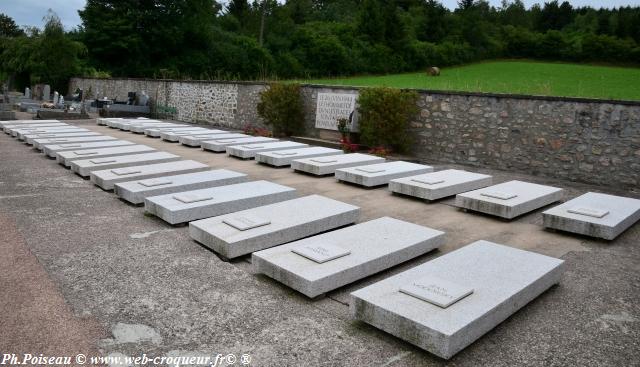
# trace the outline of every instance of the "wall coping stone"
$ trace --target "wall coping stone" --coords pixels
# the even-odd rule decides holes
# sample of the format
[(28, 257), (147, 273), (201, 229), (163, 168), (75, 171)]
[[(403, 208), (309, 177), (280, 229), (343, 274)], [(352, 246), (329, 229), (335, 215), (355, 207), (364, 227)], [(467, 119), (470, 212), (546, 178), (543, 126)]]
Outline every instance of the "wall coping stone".
[[(570, 97), (535, 95), (500, 93), (474, 92), (443, 90), (437, 90), (414, 88), (401, 88), (404, 90), (412, 90), (422, 94), (450, 95), (476, 97), (485, 97), (501, 99), (523, 99), (570, 102), (607, 104), (614, 104), (636, 106), (640, 106), (640, 101), (628, 100), (604, 99), (580, 97)], [(270, 84), (270, 82), (260, 81), (239, 81), (217, 80), (192, 80), (170, 79), (136, 78), (118, 77), (114, 78), (82, 77), (72, 77), (78, 79), (107, 80), (117, 81), (122, 80), (157, 82), (188, 83), (206, 84), (208, 83), (217, 84), (229, 84), (246, 85), (265, 86)], [(303, 83), (300, 86), (321, 89), (358, 90), (368, 87), (360, 86), (328, 85)]]

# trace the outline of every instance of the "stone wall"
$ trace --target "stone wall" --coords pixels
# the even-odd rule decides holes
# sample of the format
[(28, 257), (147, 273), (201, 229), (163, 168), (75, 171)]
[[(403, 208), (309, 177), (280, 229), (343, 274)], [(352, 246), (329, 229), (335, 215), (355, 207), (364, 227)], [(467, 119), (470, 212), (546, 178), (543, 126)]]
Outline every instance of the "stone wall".
[[(426, 163), (454, 163), (543, 175), (589, 183), (634, 187), (640, 185), (640, 103), (567, 98), (419, 91), (420, 114), (411, 123), (409, 132), (414, 138), (413, 155)], [(132, 79), (107, 79), (73, 78), (70, 83), (73, 91), (76, 86), (111, 97), (125, 99), (128, 91), (147, 91), (153, 102), (176, 108), (178, 112), (176, 118), (181, 121), (205, 123), (241, 129), (248, 125), (264, 126), (256, 111), (259, 94), (267, 85), (260, 83), (245, 83)], [(316, 100), (319, 92), (358, 93), (356, 88), (309, 86), (303, 88), (306, 136), (338, 140), (337, 131), (315, 129)]]
[(265, 88), (265, 84), (246, 83), (164, 80), (142, 79), (109, 79), (87, 78), (71, 78), (69, 90), (73, 91), (78, 87), (84, 90), (89, 98), (104, 97), (120, 100), (126, 100), (128, 92), (140, 92), (144, 91), (149, 95), (152, 108), (158, 105), (175, 108), (176, 112), (175, 119), (181, 121), (236, 128), (243, 128), (248, 125), (265, 126), (257, 115), (255, 106), (259, 98), (259, 93)]
[(640, 103), (533, 97), (421, 93), (419, 103), (421, 113), (411, 125), (411, 131), (415, 137), (414, 154), (427, 161), (460, 163), (549, 176), (584, 182), (630, 187), (640, 185)]

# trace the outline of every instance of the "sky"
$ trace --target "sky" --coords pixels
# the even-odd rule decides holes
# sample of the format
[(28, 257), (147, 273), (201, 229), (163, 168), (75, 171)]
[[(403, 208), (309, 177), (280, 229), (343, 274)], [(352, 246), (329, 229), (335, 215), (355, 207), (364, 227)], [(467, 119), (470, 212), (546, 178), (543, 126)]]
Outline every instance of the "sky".
[[(14, 19), (19, 26), (33, 26), (42, 27), (43, 23), (42, 19), (46, 15), (49, 7), (57, 13), (66, 29), (72, 29), (81, 23), (79, 16), (77, 11), (84, 7), (86, 0), (0, 0), (0, 12), (8, 15)], [(631, 5), (640, 6), (640, 0), (569, 0), (574, 7), (585, 6), (591, 6), (596, 8), (603, 7), (615, 7)], [(444, 5), (452, 9), (457, 6), (457, 0), (440, 0)], [(535, 3), (543, 3), (543, 0), (524, 0), (525, 5), (529, 7)], [(502, 0), (488, 0), (492, 5), (499, 6)]]

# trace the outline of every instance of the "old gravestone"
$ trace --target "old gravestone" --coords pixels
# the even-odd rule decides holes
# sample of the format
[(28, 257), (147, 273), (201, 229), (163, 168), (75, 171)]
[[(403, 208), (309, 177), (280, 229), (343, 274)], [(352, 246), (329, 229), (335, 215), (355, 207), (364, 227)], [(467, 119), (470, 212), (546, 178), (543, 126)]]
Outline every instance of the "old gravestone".
[(49, 85), (45, 85), (43, 88), (43, 92), (42, 99), (44, 101), (49, 101), (51, 96), (50, 95), (50, 87)]
[(338, 118), (346, 118), (352, 120), (351, 131), (354, 132), (358, 131), (356, 113), (355, 114), (357, 95), (355, 94), (339, 93), (318, 93), (317, 102), (315, 128), (338, 131), (337, 122)]

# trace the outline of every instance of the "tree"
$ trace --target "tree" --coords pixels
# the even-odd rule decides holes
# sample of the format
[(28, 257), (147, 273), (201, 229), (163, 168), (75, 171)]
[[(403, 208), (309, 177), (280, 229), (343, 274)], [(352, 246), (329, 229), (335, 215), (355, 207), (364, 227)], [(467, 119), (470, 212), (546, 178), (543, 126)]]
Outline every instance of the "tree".
[(249, 4), (247, 0), (232, 0), (227, 4), (226, 9), (227, 13), (235, 17), (243, 27), (246, 24), (247, 18), (249, 14), (250, 8)]
[(138, 1), (134, 7), (128, 2), (116, 0), (88, 0), (84, 9), (79, 12), (83, 22), (84, 42), (88, 46), (90, 59), (97, 67), (112, 71), (116, 75), (133, 76), (152, 76), (161, 69), (169, 71), (173, 75), (185, 74), (190, 75), (197, 75), (211, 72), (207, 61), (213, 57), (208, 53), (212, 50), (213, 34), (212, 28), (216, 16), (220, 9), (219, 5), (212, 0), (152, 0)]
[(20, 29), (12, 18), (0, 12), (0, 37), (16, 37), (24, 35), (24, 31)]
[(6, 39), (0, 53), (0, 70), (3, 74), (17, 76), (25, 86), (31, 83), (43, 83), (50, 84), (53, 89), (65, 94), (67, 90), (69, 78), (75, 75), (81, 74), (84, 70), (82, 58), (86, 50), (83, 44), (72, 40), (67, 36), (60, 20), (56, 14), (50, 10), (44, 18), (45, 26), (41, 33), (38, 29), (32, 29), (20, 36)]
[(461, 10), (465, 10), (469, 9), (475, 5), (475, 0), (459, 0), (458, 3), (458, 9)]
[(69, 78), (81, 73), (81, 62), (80, 58), (86, 53), (86, 49), (83, 44), (70, 40), (66, 35), (62, 24), (59, 17), (54, 12), (50, 11), (44, 19), (45, 23), (43, 32), (37, 43), (37, 49), (34, 53), (34, 58), (31, 73), (33, 81), (50, 84), (54, 90), (59, 90), (62, 94), (66, 94)]
[(373, 43), (381, 43), (384, 41), (386, 30), (386, 25), (383, 14), (383, 10), (379, 0), (363, 0), (358, 17), (358, 31), (368, 40)]
[(524, 4), (522, 0), (515, 0), (511, 2), (506, 0), (503, 0), (500, 10), (501, 16), (501, 23), (507, 25), (511, 25), (519, 27), (523, 27), (530, 28), (530, 23), (527, 11)]

